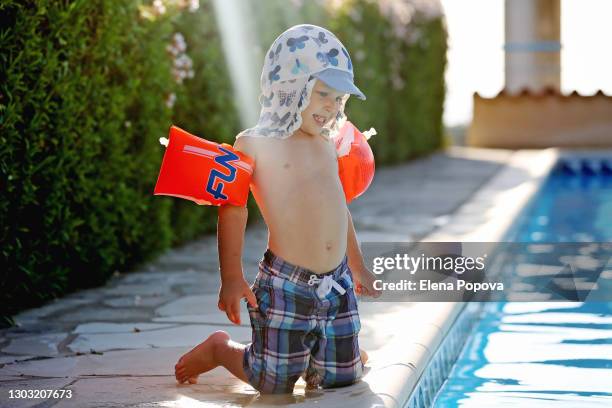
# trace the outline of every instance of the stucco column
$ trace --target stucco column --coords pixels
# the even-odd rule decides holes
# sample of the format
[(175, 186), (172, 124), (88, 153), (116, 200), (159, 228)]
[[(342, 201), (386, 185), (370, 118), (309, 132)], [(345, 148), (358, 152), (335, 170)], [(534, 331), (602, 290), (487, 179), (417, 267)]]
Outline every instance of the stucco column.
[(512, 94), (528, 87), (531, 91), (538, 91), (546, 87), (560, 90), (561, 74), (560, 11), (560, 0), (505, 0), (505, 89)]

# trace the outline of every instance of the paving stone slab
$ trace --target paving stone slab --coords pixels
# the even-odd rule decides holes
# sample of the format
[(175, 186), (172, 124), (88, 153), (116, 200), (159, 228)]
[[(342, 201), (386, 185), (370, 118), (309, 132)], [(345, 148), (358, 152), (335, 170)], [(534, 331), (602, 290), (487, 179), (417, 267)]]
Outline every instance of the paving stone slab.
[(25, 322), (43, 318), (61, 311), (89, 304), (96, 300), (89, 298), (69, 298), (67, 299), (57, 299), (39, 308), (27, 310), (14, 316), (14, 320), (17, 322)]
[(10, 344), (2, 349), (2, 353), (27, 355), (46, 356), (52, 357), (59, 355), (58, 346), (68, 335), (68, 333), (46, 333), (48, 334), (36, 335), (23, 335), (18, 338), (11, 340)]
[[(232, 325), (224, 312), (217, 310), (214, 311), (196, 314), (176, 315), (152, 318), (154, 322), (165, 323), (195, 323), (222, 325)], [(241, 326), (250, 327), (250, 319), (247, 310), (243, 308), (240, 313), (241, 322)]]
[(73, 333), (82, 334), (117, 333), (126, 333), (138, 331), (142, 332), (147, 331), (170, 327), (173, 325), (167, 324), (145, 323), (144, 322), (132, 323), (117, 323), (95, 322), (78, 325), (73, 331)]
[(204, 285), (214, 280), (219, 281), (219, 275), (203, 271), (194, 271), (192, 272), (187, 272), (177, 273), (169, 276), (167, 282), (171, 285), (181, 284), (200, 285)]
[(3, 354), (1, 355), (0, 356), (0, 364), (9, 364), (14, 362), (27, 360), (36, 357), (32, 355), (13, 355)]
[[(179, 358), (193, 348), (191, 344), (187, 347), (171, 347), (167, 348), (109, 351), (102, 354), (89, 354), (76, 356), (60, 357), (44, 360), (34, 360), (7, 365), (0, 370), (0, 375), (7, 376), (64, 377), (70, 377), (74, 378), (88, 376), (169, 376), (173, 378), (175, 365)], [(219, 368), (211, 372), (214, 379), (220, 374), (224, 374), (226, 378), (231, 378), (225, 369)], [(215, 384), (219, 384), (219, 381), (215, 380)]]
[(120, 333), (86, 334), (81, 334), (68, 345), (69, 349), (75, 352), (88, 352), (93, 349), (98, 352), (102, 352), (110, 350), (155, 348), (188, 346), (194, 346), (200, 343), (216, 330), (222, 329), (230, 333), (233, 339), (240, 342), (251, 340), (251, 332), (250, 327), (242, 326), (222, 326), (200, 325), (181, 325), (183, 326), (142, 332)]
[(149, 320), (153, 315), (153, 313), (150, 309), (136, 308), (117, 308), (98, 306), (88, 306), (71, 312), (63, 314), (57, 317), (57, 321), (75, 323), (93, 321), (100, 321), (121, 322)]
[(170, 285), (166, 284), (166, 282), (161, 282), (154, 284), (123, 284), (113, 287), (103, 289), (105, 295), (138, 295), (157, 296), (168, 295), (171, 289)]
[(155, 310), (155, 314), (162, 317), (182, 315), (195, 315), (207, 313), (214, 311), (219, 311), (217, 307), (218, 299), (218, 294), (203, 294), (201, 295), (196, 295), (186, 296), (169, 303), (156, 309)]
[(131, 296), (113, 297), (104, 300), (103, 303), (104, 305), (112, 307), (143, 307), (148, 308), (158, 306), (171, 301), (177, 298), (177, 295), (169, 296), (148, 296), (135, 295)]
[(219, 282), (217, 282), (207, 285), (180, 285), (174, 286), (174, 291), (181, 296), (199, 295), (203, 295), (210, 294), (218, 295), (220, 284)]
[(157, 283), (161, 281), (165, 281), (174, 274), (183, 273), (179, 271), (165, 271), (163, 272), (132, 272), (124, 274), (113, 283), (120, 284), (138, 284)]
[(196, 263), (182, 263), (174, 262), (160, 265), (157, 269), (159, 270), (166, 271), (169, 273), (184, 273), (189, 271), (196, 270), (200, 273), (206, 274), (213, 273), (218, 270), (218, 265), (210, 263), (211, 264), (206, 264), (202, 262)]
[(13, 376), (1, 375), (0, 373), (0, 382), (14, 381), (19, 380), (23, 380), (23, 377), (19, 376)]

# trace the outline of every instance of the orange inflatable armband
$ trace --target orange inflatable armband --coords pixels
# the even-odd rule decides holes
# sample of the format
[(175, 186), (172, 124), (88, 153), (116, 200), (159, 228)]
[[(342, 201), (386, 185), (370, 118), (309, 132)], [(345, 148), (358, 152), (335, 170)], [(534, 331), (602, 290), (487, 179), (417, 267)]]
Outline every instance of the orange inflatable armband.
[(335, 139), (335, 144), (338, 155), (339, 176), (344, 190), (346, 201), (348, 203), (365, 192), (373, 180), (375, 170), (374, 157), (373, 153), (367, 141), (366, 136), (362, 133), (350, 122), (347, 120)]
[(169, 133), (169, 140), (163, 159), (158, 179), (154, 191), (154, 195), (167, 195), (187, 199), (202, 205), (218, 205), (228, 204), (245, 207), (248, 197), (250, 180), (254, 169), (254, 162), (252, 158), (234, 149), (228, 144), (220, 144), (197, 137), (173, 125)]

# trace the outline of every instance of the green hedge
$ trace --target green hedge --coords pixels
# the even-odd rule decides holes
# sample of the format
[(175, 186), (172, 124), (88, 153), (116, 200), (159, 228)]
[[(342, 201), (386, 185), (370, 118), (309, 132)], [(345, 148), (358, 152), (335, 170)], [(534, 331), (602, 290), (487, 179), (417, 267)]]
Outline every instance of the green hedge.
[[(157, 17), (146, 4), (136, 1), (110, 0), (87, 0), (62, 2), (40, 1), (5, 1), (0, 5), (1, 27), (0, 170), (2, 174), (0, 190), (1, 243), (0, 290), (3, 316), (63, 294), (67, 291), (101, 284), (116, 270), (128, 270), (173, 244), (183, 242), (211, 228), (213, 212), (188, 202), (151, 196), (163, 153), (157, 138), (165, 136), (172, 121), (211, 139), (230, 140), (238, 129), (235, 109), (228, 94), (229, 85), (222, 62), (208, 2), (200, 2), (200, 11), (191, 15), (170, 9)], [(166, 48), (176, 30), (185, 28), (184, 23), (195, 24), (196, 29), (189, 32), (187, 48), (199, 46), (193, 64), (198, 77), (178, 85), (172, 75), (172, 60)], [(165, 103), (171, 93), (177, 96), (177, 106), (169, 107)]]
[[(0, 265), (0, 315), (5, 317), (76, 289), (100, 285), (116, 270), (128, 271), (173, 245), (181, 244), (215, 228), (216, 210), (173, 198), (151, 196), (164, 151), (157, 141), (173, 123), (207, 139), (231, 143), (240, 126), (210, 1), (201, 1), (197, 13), (177, 9), (178, 1), (165, 1), (168, 8), (164, 13), (152, 7), (152, 1), (132, 0), (4, 1), (0, 4), (0, 242), (2, 249)], [(294, 23), (306, 22), (326, 26), (338, 34), (352, 54), (359, 87), (369, 96), (366, 102), (351, 100), (348, 107), (349, 118), (363, 129), (375, 126), (380, 133), (372, 141), (379, 164), (403, 160), (439, 148), (441, 141), (445, 32), (440, 19), (415, 19), (412, 24), (422, 33), (420, 42), (406, 42), (389, 34), (390, 23), (374, 2), (367, 0), (345, 1), (340, 9), (331, 11), (321, 2), (303, 2), (301, 7), (288, 10), (285, 0), (269, 0), (247, 3), (262, 41), (260, 59), (274, 37)], [(166, 47), (182, 32), (195, 76), (178, 83), (173, 74), (173, 60)], [(389, 57), (401, 56), (398, 75), (406, 85), (402, 88), (392, 88)]]

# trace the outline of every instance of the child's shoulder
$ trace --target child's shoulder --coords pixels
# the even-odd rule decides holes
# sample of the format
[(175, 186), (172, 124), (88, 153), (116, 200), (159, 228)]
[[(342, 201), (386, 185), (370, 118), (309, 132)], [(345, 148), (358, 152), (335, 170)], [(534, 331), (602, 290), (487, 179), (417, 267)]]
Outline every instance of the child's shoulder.
[(262, 138), (255, 137), (248, 135), (244, 135), (242, 131), (241, 133), (237, 135), (233, 147), (237, 150), (249, 156), (255, 160), (257, 155), (258, 146), (261, 142), (257, 140)]
[(249, 136), (244, 135), (244, 131), (238, 134), (235, 139), (233, 146), (236, 149), (248, 154), (249, 153), (245, 150), (252, 144)]
[(260, 151), (270, 142), (270, 138), (257, 136), (252, 134), (245, 134), (242, 132), (237, 135), (233, 147), (237, 150), (250, 156), (255, 159)]

